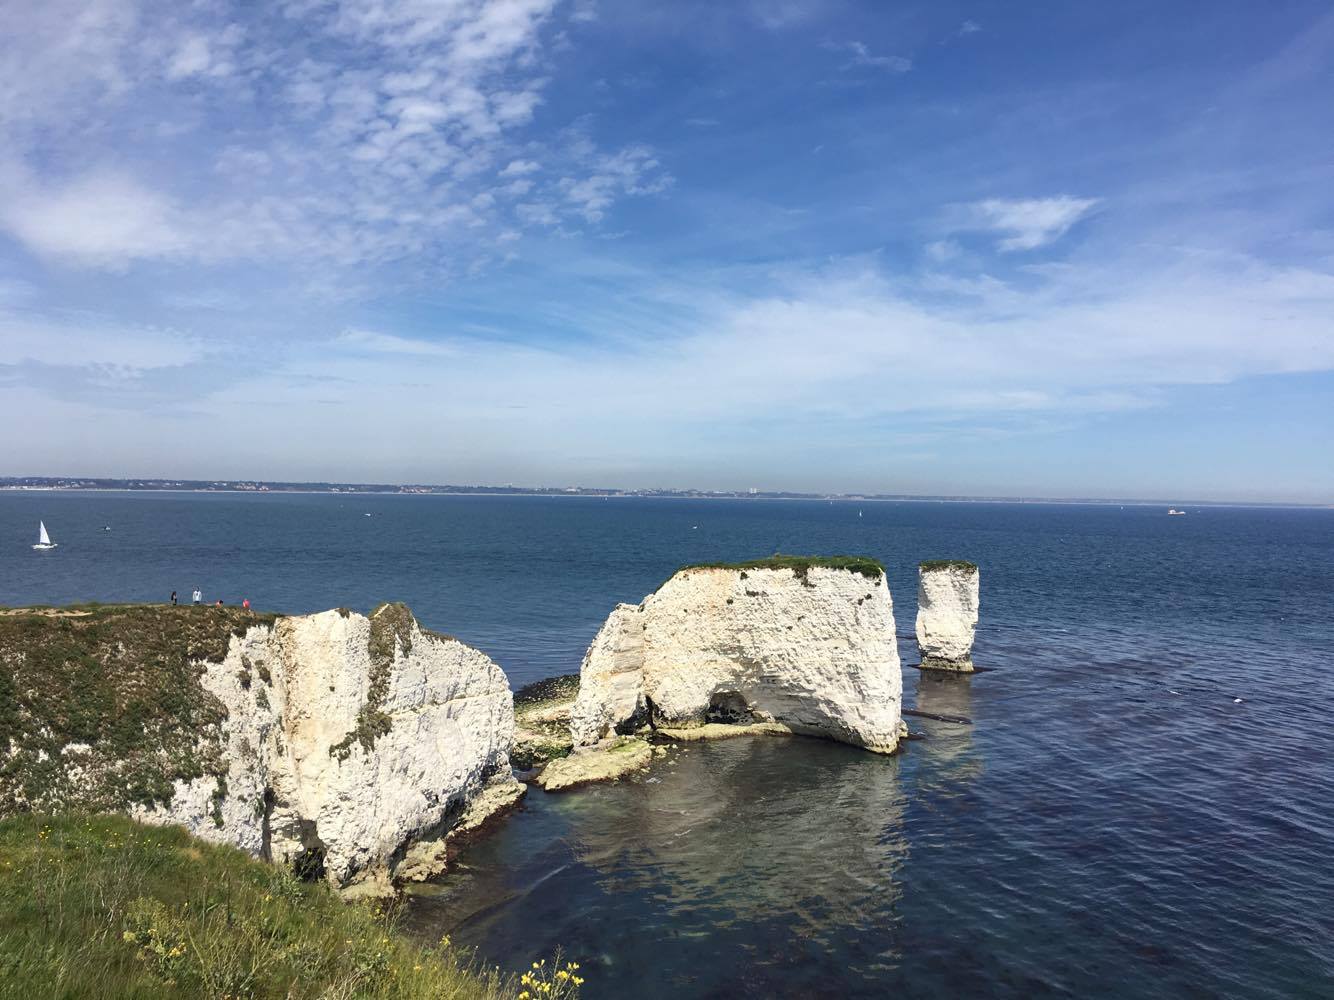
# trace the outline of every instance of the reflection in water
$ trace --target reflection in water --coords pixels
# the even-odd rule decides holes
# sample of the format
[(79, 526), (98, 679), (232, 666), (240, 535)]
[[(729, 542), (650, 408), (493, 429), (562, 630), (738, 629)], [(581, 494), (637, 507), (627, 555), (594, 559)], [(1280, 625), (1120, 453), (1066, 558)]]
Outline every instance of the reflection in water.
[[(761, 992), (823, 996), (830, 984), (848, 981), (844, 962), (863, 937), (878, 936), (880, 947), (858, 956), (864, 973), (875, 974), (902, 957), (883, 950), (901, 891), (899, 875), (907, 856), (900, 757), (885, 757), (819, 740), (750, 737), (674, 748), (647, 773), (627, 782), (561, 795), (531, 794), (525, 811), (466, 854), (467, 867), (413, 902), (409, 927), (434, 938), (449, 930), (457, 941), (481, 945), (503, 938), (539, 957), (559, 947), (595, 971), (586, 996), (733, 996)], [(669, 978), (645, 985), (637, 968), (672, 969)]]
[[(960, 783), (977, 779), (982, 771), (982, 758), (973, 751), (973, 725), (913, 717), (909, 720), (914, 730), (922, 732), (927, 738), (925, 749), (920, 742), (915, 748), (923, 750), (931, 765), (924, 776), (941, 783)], [(918, 670), (915, 708), (919, 711), (939, 716), (973, 719), (973, 674), (957, 674), (944, 671)]]
[[(596, 821), (581, 823), (571, 831), (575, 855), (615, 886), (649, 887), (670, 872), (666, 895), (672, 907), (691, 908), (703, 903), (725, 910), (731, 919), (753, 920), (766, 914), (818, 905), (822, 923), (832, 918), (845, 929), (855, 926), (873, 898), (881, 906), (898, 893), (894, 877), (907, 851), (902, 825), (904, 802), (896, 760), (840, 749), (817, 753), (817, 760), (794, 759), (793, 750), (809, 749), (784, 738), (744, 738), (721, 744), (673, 748), (642, 785), (642, 793), (619, 797), (612, 810), (595, 808)], [(814, 923), (803, 921), (809, 934), (822, 932)], [(581, 809), (577, 799), (571, 802), (572, 813)]]

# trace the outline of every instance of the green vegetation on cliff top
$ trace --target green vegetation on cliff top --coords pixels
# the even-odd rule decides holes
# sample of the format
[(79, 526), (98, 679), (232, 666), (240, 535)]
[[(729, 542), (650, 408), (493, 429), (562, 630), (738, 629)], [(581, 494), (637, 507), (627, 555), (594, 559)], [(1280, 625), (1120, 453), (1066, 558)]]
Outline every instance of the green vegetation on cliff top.
[(796, 576), (804, 578), (811, 567), (845, 570), (876, 580), (885, 574), (883, 565), (873, 558), (861, 556), (800, 556), (777, 553), (766, 558), (737, 562), (707, 562), (684, 565), (680, 570), (703, 569), (753, 570), (772, 569), (791, 569)]
[(252, 859), (237, 849), (207, 844), (176, 828), (145, 827), (122, 817), (23, 816), (0, 821), (0, 1000), (58, 997), (70, 1000), (201, 998), (383, 998), (387, 1000), (490, 1000), (522, 994), (567, 1000), (577, 996), (580, 972), (576, 966), (544, 964), (525, 981), (482, 968), (446, 941), (426, 948), (395, 931), (393, 914), (366, 904), (347, 904), (325, 885), (302, 883), (280, 868)]
[(170, 802), (174, 781), (227, 773), (221, 751), (221, 726), (227, 715), (223, 704), (200, 685), (204, 662), (224, 660), (232, 635), (243, 635), (249, 627), (273, 623), (275, 616), (228, 607), (192, 606), (88, 605), (45, 611), (22, 609), (0, 615), (0, 814), (77, 806), (90, 810), (119, 810), (132, 803)]
[(978, 569), (977, 565), (971, 562), (963, 560), (930, 560), (919, 563), (919, 568), (925, 570), (957, 569), (966, 572), (976, 573)]

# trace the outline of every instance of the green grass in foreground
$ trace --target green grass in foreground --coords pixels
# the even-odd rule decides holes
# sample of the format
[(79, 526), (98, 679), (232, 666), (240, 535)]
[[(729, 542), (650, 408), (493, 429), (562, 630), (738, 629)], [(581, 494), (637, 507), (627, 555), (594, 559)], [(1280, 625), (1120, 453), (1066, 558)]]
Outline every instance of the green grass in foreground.
[(770, 557), (740, 562), (709, 562), (684, 565), (681, 570), (698, 569), (727, 569), (731, 570), (790, 569), (799, 577), (804, 577), (809, 570), (814, 567), (846, 570), (876, 580), (885, 574), (883, 564), (873, 558), (860, 556), (800, 556), (777, 553)]
[(540, 997), (567, 1000), (578, 996), (579, 967), (544, 964), (518, 978), (483, 969), (445, 941), (434, 947), (421, 947), (395, 931), (393, 914), (366, 904), (346, 904), (323, 884), (307, 884), (236, 849), (205, 844), (177, 828), (146, 827), (122, 817), (24, 816), (0, 821), (0, 999), (223, 998), (461, 1000)]
[(973, 573), (977, 572), (978, 568), (976, 564), (963, 560), (930, 560), (919, 563), (919, 569), (926, 570), (957, 569), (964, 572)]

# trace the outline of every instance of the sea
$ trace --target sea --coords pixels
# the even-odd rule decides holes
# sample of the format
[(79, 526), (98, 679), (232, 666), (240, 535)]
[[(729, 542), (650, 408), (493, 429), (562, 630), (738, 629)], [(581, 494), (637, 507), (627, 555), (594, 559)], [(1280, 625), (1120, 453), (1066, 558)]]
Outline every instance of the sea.
[[(404, 600), (425, 624), (477, 646), (503, 665), (514, 686), (577, 670), (586, 646), (616, 602), (641, 600), (683, 563), (794, 553), (870, 554), (886, 564), (903, 658), (906, 707), (968, 722), (909, 717), (916, 738), (890, 758), (812, 739), (743, 738), (688, 747), (634, 779), (566, 794), (534, 792), (488, 837), (464, 850), (450, 873), (411, 898), (402, 921), (407, 932), (476, 949), (478, 960), (516, 970), (558, 954), (581, 965), (584, 998), (877, 997), (1334, 997), (1334, 510), (1204, 506), (1170, 517), (1164, 505), (733, 500), (504, 496), (0, 492), (0, 604), (167, 600), (172, 591), (292, 613)], [(918, 561), (963, 558), (980, 564), (981, 612), (972, 677), (919, 672), (913, 634)], [(33, 552), (40, 517), (60, 548)]]

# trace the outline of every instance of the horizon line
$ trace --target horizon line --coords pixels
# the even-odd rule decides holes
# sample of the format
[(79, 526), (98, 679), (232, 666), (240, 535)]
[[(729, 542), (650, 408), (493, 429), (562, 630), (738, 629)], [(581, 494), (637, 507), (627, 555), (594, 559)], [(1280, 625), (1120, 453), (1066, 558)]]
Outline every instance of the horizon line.
[(1164, 499), (1152, 497), (1128, 497), (839, 492), (749, 489), (713, 490), (690, 487), (525, 486), (521, 485), (447, 484), (311, 480), (307, 481), (240, 478), (205, 479), (149, 476), (0, 476), (0, 491), (107, 492), (328, 493), (348, 491), (366, 495), (503, 495), (693, 499), (815, 500), (882, 502), (942, 502), (1158, 505), (1182, 505), (1224, 507), (1272, 507), (1324, 509), (1334, 508), (1334, 501)]

